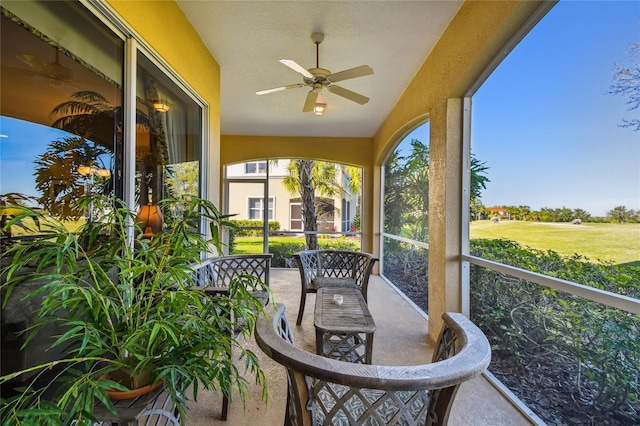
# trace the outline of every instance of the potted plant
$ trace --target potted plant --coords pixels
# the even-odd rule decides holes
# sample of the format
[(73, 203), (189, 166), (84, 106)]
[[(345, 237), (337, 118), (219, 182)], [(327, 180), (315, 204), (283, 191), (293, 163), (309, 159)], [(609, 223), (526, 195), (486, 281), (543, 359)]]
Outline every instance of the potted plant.
[[(221, 391), (228, 395), (231, 388), (238, 387), (243, 398), (247, 389), (245, 374), (251, 374), (262, 387), (265, 399), (266, 384), (256, 356), (233, 336), (234, 321), (241, 320), (248, 324), (243, 333), (248, 334), (263, 308), (251, 290), (263, 290), (259, 281), (248, 278), (230, 285), (230, 297), (209, 297), (200, 289), (194, 289), (193, 265), (201, 259), (201, 253), (216, 249), (221, 253), (220, 231), (230, 223), (211, 202), (195, 197), (165, 199), (158, 203), (165, 215), (164, 230), (149, 237), (136, 222), (136, 213), (119, 200), (98, 195), (83, 199), (84, 207), (92, 203), (94, 210), (103, 213), (76, 232), (72, 232), (59, 223), (53, 225), (51, 219), (42, 222), (42, 238), (12, 244), (3, 255), (4, 304), (25, 276), (42, 284), (28, 296), (41, 299), (37, 322), (31, 328), (25, 347), (44, 325), (58, 321), (62, 331), (52, 346), (65, 348), (69, 356), (0, 377), (0, 385), (26, 373), (36, 372), (36, 379), (11, 398), (2, 401), (3, 423), (67, 424), (74, 419), (80, 424), (94, 420), (93, 407), (99, 403), (116, 412), (107, 394), (109, 390), (129, 390), (127, 386), (112, 380), (115, 371), (128, 370), (134, 373), (149, 372), (151, 384), (160, 380), (184, 418), (187, 398), (196, 398), (198, 389)], [(7, 226), (30, 217), (38, 217), (41, 213), (22, 207), (22, 212), (13, 215)], [(232, 348), (238, 348), (246, 369), (239, 372), (233, 364)], [(53, 380), (37, 386), (37, 379), (54, 367), (59, 369)], [(211, 237), (206, 238), (198, 231), (205, 221)]]

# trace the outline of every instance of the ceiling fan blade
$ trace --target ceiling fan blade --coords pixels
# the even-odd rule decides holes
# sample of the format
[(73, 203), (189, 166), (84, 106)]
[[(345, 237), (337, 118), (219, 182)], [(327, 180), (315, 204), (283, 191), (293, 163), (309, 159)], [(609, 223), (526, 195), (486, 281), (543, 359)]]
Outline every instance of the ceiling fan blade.
[(296, 61), (286, 59), (282, 59), (278, 61), (280, 62), (286, 66), (299, 73), (305, 77), (311, 79), (315, 78), (314, 77), (310, 72), (295, 62)]
[(328, 90), (335, 94), (362, 105), (366, 104), (369, 100), (369, 98), (339, 86), (332, 85), (328, 87)]
[(259, 91), (256, 92), (257, 95), (262, 95), (272, 93), (289, 89), (304, 87), (305, 85), (300, 83), (298, 84), (294, 84), (267, 89)]
[(374, 73), (372, 68), (366, 65), (361, 66), (339, 72), (332, 74), (326, 78), (331, 82), (337, 82), (349, 79), (370, 75)]
[(55, 62), (48, 62), (34, 55), (24, 54), (17, 55), (17, 58), (23, 62), (36, 72), (44, 77), (62, 81), (67, 80), (71, 80), (73, 76), (72, 70), (62, 65), (58, 60), (58, 55), (56, 50), (56, 58)]
[(313, 110), (315, 106), (316, 101), (320, 91), (312, 90), (308, 93), (302, 112), (309, 112)]

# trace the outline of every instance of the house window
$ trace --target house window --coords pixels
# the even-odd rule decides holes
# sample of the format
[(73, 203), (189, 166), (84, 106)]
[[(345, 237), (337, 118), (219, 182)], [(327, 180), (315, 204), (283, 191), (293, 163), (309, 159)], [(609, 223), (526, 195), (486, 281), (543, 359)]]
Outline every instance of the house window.
[(267, 167), (267, 162), (265, 161), (257, 161), (253, 162), (249, 162), (245, 163), (245, 173), (248, 174), (262, 174), (266, 173)]
[[(335, 208), (333, 199), (321, 198), (316, 198), (315, 203), (317, 222), (317, 230), (320, 232), (330, 232), (335, 231), (335, 224), (334, 220), (335, 216)], [(301, 198), (290, 200), (290, 230), (295, 231), (303, 231), (302, 207)]]
[[(264, 197), (250, 197), (248, 200), (248, 216), (250, 220), (264, 220), (264, 212), (265, 208), (264, 203)], [(269, 197), (268, 214), (268, 220), (274, 220), (274, 201), (273, 197)]]
[(290, 202), (290, 230), (295, 231), (303, 231), (302, 212), (302, 206), (300, 202)]

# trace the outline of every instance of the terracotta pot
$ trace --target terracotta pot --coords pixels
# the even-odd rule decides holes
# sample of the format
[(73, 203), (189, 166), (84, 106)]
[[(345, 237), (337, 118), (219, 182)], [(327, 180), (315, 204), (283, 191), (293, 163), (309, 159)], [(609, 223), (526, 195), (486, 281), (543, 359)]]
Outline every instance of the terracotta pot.
[(155, 382), (155, 383), (138, 388), (133, 389), (130, 391), (108, 390), (106, 392), (109, 397), (114, 400), (121, 400), (134, 398), (143, 395), (152, 391), (159, 387), (163, 381), (159, 380)]
[(121, 400), (134, 398), (154, 390), (162, 384), (161, 379), (151, 384), (150, 381), (151, 369), (146, 370), (139, 373), (133, 373), (132, 369), (124, 368), (110, 373), (111, 374), (104, 374), (101, 378), (109, 378), (131, 389), (130, 391), (110, 390), (106, 390), (107, 395), (114, 400)]

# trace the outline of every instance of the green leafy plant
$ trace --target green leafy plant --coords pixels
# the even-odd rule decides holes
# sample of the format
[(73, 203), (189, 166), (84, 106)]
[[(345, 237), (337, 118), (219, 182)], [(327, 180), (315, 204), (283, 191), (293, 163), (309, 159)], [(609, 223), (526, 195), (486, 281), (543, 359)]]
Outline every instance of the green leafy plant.
[[(221, 253), (220, 233), (229, 223), (211, 202), (195, 197), (165, 199), (159, 203), (166, 216), (164, 231), (145, 239), (136, 221), (136, 212), (129, 209), (122, 201), (95, 195), (82, 203), (91, 203), (102, 215), (73, 234), (61, 224), (49, 225), (38, 239), (14, 243), (3, 255), (4, 303), (9, 299), (12, 291), (26, 278), (42, 283), (30, 296), (42, 299), (37, 320), (26, 339), (26, 348), (41, 328), (52, 321), (59, 323), (63, 331), (52, 346), (68, 347), (68, 357), (0, 377), (0, 385), (22, 375), (36, 372), (36, 378), (15, 396), (2, 401), (3, 424), (90, 424), (94, 419), (93, 408), (98, 402), (116, 412), (105, 391), (109, 389), (128, 390), (111, 379), (103, 379), (104, 375), (126, 367), (137, 373), (150, 368), (152, 383), (160, 379), (183, 417), (189, 395), (196, 399), (199, 388), (230, 394), (232, 388), (237, 388), (244, 399), (248, 382), (243, 375), (250, 374), (262, 385), (263, 399), (267, 398), (266, 383), (256, 355), (244, 347), (233, 332), (237, 322), (245, 322), (244, 335), (248, 335), (263, 307), (251, 292), (266, 289), (258, 279), (248, 276), (231, 283), (228, 297), (208, 297), (203, 290), (194, 288), (194, 264), (213, 247)], [(28, 218), (37, 218), (41, 213), (16, 205), (22, 212), (13, 216), (6, 226)], [(54, 367), (58, 370), (53, 380), (38, 385), (38, 379)], [(234, 357), (244, 360), (244, 371), (234, 365)], [(207, 222), (209, 237), (203, 236), (199, 228)]]
[[(518, 382), (533, 377), (543, 377), (543, 383), (558, 383), (550, 392), (564, 392), (567, 401), (572, 401), (586, 416), (598, 414), (608, 418), (617, 417), (623, 424), (636, 424), (640, 419), (639, 389), (640, 369), (640, 316), (495, 271), (475, 266), (471, 270), (472, 319), (481, 327), (491, 341), (494, 355), (493, 365), (509, 366), (502, 371), (492, 371), (501, 379), (508, 380), (510, 376), (516, 376)], [(575, 282), (635, 298), (640, 297), (640, 267), (593, 263), (580, 255), (564, 256), (550, 250), (544, 251), (522, 246), (513, 240), (471, 240), (471, 253), (482, 258)], [(529, 394), (519, 396), (528, 404), (536, 406), (545, 404)]]

